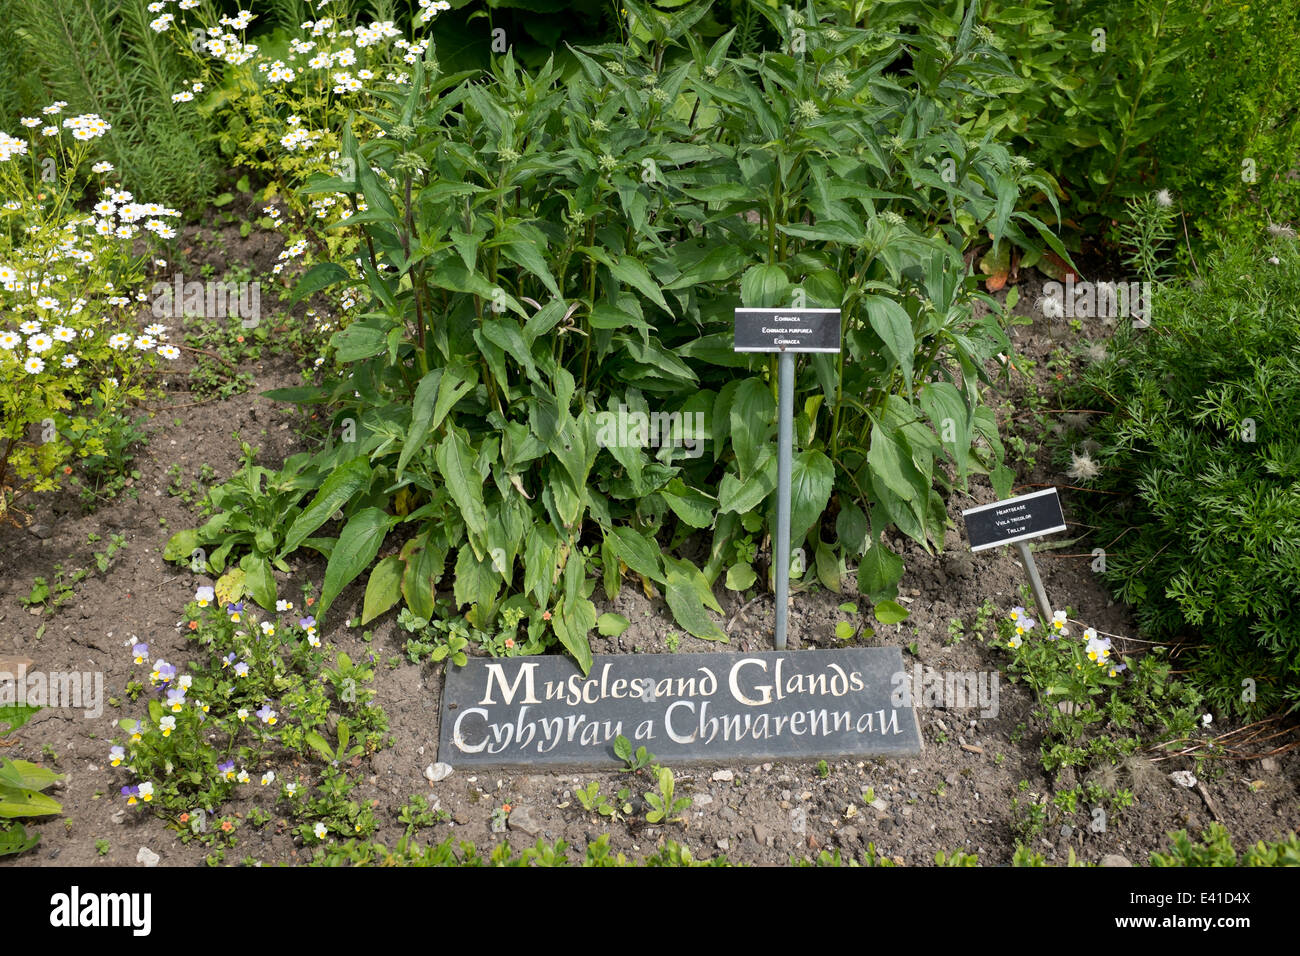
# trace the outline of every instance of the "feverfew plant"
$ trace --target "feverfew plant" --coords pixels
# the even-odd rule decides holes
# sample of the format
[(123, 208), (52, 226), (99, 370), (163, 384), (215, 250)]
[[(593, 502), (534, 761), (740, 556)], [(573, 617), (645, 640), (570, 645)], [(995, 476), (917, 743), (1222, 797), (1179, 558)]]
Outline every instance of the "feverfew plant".
[[(0, 213), (0, 514), (27, 492), (55, 490), (73, 469), (66, 463), (75, 456), (89, 458), (105, 455), (103, 419), (120, 416), (126, 401), (144, 398), (143, 377), (159, 360), (175, 360), (181, 352), (168, 341), (168, 327), (157, 323), (140, 330), (131, 320), (128, 309), (147, 295), (140, 289), (149, 252), (136, 252), (136, 241), (173, 239), (178, 210), (139, 200), (112, 179), (113, 167), (104, 161), (88, 167), (93, 142), (112, 128), (96, 113), (63, 117), (64, 102), (44, 107), (42, 115), (22, 118), (23, 137), (0, 131), (0, 190), (7, 198)], [(88, 216), (76, 206), (88, 193), (99, 198)]]
[[(327, 0), (315, 5), (314, 20), (304, 20), (297, 35), (274, 32), (261, 44), (247, 42), (247, 30), (259, 16), (248, 9), (227, 16), (211, 1), (179, 5), (178, 15), (157, 20), (155, 29), (175, 38), (179, 51), (193, 62), (195, 72), (171, 97), (182, 108), (194, 108), (219, 118), (220, 145), (233, 166), (250, 168), (267, 179), (259, 224), (282, 232), (286, 242), (271, 273), (279, 276), (296, 263), (308, 266), (319, 260), (350, 262), (359, 247), (356, 232), (333, 229), (341, 220), (368, 207), (343, 189), (357, 180), (357, 171), (340, 153), (343, 130), (350, 123), (361, 136), (383, 135), (363, 112), (388, 103), (390, 92), (410, 83), (410, 67), (425, 55), (429, 40), (416, 36), (436, 13), (449, 8), (446, 3), (425, 3), (409, 38), (391, 21), (361, 19), (344, 0)], [(334, 318), (314, 317), (314, 332), (325, 335), (339, 327)], [(299, 190), (313, 177), (337, 182), (307, 196)], [(334, 304), (345, 314), (358, 304), (353, 294), (334, 295)]]

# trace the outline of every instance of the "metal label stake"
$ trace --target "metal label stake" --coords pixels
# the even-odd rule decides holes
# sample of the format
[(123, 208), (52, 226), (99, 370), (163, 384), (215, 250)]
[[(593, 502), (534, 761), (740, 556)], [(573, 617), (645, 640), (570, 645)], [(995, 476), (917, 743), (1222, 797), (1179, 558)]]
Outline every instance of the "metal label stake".
[(773, 551), (776, 599), (775, 648), (784, 651), (787, 641), (791, 544), (790, 540), (791, 486), (793, 447), (793, 402), (795, 369), (794, 354), (798, 352), (819, 353), (836, 353), (840, 351), (840, 313), (839, 309), (777, 308), (736, 309), (734, 347), (737, 352), (778, 352), (778, 381), (777, 518)]
[(778, 448), (777, 515), (776, 540), (774, 549), (776, 601), (775, 646), (778, 651), (786, 648), (788, 620), (790, 556), (790, 531), (794, 357), (791, 352), (782, 352), (779, 356)]
[(1053, 611), (1027, 541), (1018, 541), (1015, 545), (1027, 574), (1044, 627), (1053, 619)]

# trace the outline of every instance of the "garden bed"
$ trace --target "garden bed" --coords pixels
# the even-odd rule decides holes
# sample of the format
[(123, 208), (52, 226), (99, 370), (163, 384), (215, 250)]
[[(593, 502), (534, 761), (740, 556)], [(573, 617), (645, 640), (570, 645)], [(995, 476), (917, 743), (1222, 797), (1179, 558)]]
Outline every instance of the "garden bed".
[[(1034, 822), (1012, 806), (1085, 780), (1043, 772), (1031, 692), (1001, 675), (997, 714), (927, 708), (919, 712), (925, 752), (906, 759), (724, 765), (677, 771), (677, 790), (693, 800), (681, 824), (645, 825), (641, 797), (653, 786), (646, 776), (607, 771), (579, 773), (454, 773), (434, 783), (425, 776), (436, 755), (443, 664), (412, 664), (402, 652), (406, 635), (388, 613), (364, 631), (344, 624), (361, 610), (361, 585), (346, 589), (322, 634), (324, 643), (359, 660), (374, 655), (376, 699), (388, 715), (391, 746), (352, 761), (356, 800), (372, 802), (378, 828), (371, 838), (392, 848), (406, 830), (397, 813), (415, 793), (448, 816), (420, 832), (420, 841), (469, 840), (485, 855), (493, 844), (564, 840), (580, 854), (600, 834), (609, 833), (611, 850), (639, 860), (673, 839), (702, 859), (723, 855), (737, 863), (782, 864), (838, 848), (843, 857), (862, 858), (871, 843), (879, 855), (910, 865), (932, 863), (938, 851), (976, 853), (984, 864), (1006, 864), (1019, 841), (1054, 863), (1126, 859), (1140, 866), (1178, 829), (1197, 832), (1215, 820), (1225, 825), (1239, 847), (1300, 828), (1296, 753), (1265, 761), (1216, 761), (1194, 788), (1177, 785), (1168, 774), (1193, 767), (1191, 760), (1131, 757), (1106, 784), (1133, 792), (1133, 806), (1109, 817), (1104, 833), (1089, 830), (1087, 809)], [(174, 531), (196, 524), (196, 511), (168, 491), (179, 465), (184, 488), (206, 463), (220, 480), (239, 467), (235, 430), (272, 466), (303, 447), (296, 409), (261, 398), (258, 392), (297, 383), (297, 367), (280, 356), (244, 367), (255, 376), (251, 391), (221, 400), (197, 401), (185, 385), (194, 354), (168, 369), (133, 482), (120, 497), (85, 515), (70, 492), (35, 500), (28, 527), (0, 530), (0, 623), (11, 638), (3, 656), (46, 671), (103, 671), (105, 696), (121, 701), (93, 719), (65, 710), (45, 709), (6, 743), (3, 756), (31, 760), (67, 775), (57, 797), (67, 819), (39, 822), (40, 847), (4, 862), (11, 866), (135, 864), (141, 846), (159, 854), (162, 865), (200, 865), (212, 850), (198, 842), (185, 843), (144, 807), (125, 807), (107, 754), (120, 718), (139, 716), (144, 706), (124, 700), (123, 687), (141, 671), (129, 657), (133, 637), (149, 643), (152, 655), (183, 663), (198, 651), (178, 622), (197, 587), (214, 581), (163, 562), (162, 549)], [(891, 540), (908, 567), (898, 595), (911, 614), (903, 624), (879, 627), (867, 643), (903, 646), (905, 664), (959, 671), (994, 671), (1007, 663), (1002, 649), (976, 636), (973, 619), (987, 599), (1002, 613), (1019, 602), (1023, 573), (1010, 549), (971, 555), (957, 531), (949, 529), (942, 554), (929, 555), (900, 537)], [(1040, 554), (1039, 565), (1054, 606), (1074, 608), (1073, 618), (1115, 636), (1135, 633), (1123, 608), (1110, 602), (1081, 545)], [(224, 862), (306, 863), (314, 852), (279, 821), (273, 792), (252, 781), (224, 811), (242, 816), (237, 845), (226, 850)], [(598, 612), (614, 611), (632, 622), (618, 638), (591, 637), (595, 654), (718, 650), (721, 646), (679, 634), (665, 602), (625, 586), (612, 606), (597, 599)], [(837, 621), (862, 622), (839, 605), (859, 599), (849, 581), (842, 596), (817, 587), (796, 594), (790, 620), (790, 648), (839, 646)], [(750, 601), (726, 591), (723, 626), (735, 651), (770, 650), (772, 605), (766, 593)], [(75, 584), (71, 598), (50, 613), (25, 605), (37, 576), (56, 581), (55, 566), (91, 568), (114, 534), (125, 542), (99, 571)], [(1069, 331), (1047, 328), (1039, 313), (1035, 323), (1014, 329), (1017, 349), (1037, 361), (1042, 387), (1049, 385), (1046, 358)], [(628, 787), (634, 810), (613, 821), (583, 809), (574, 791), (594, 780), (609, 797)], [(320, 581), (325, 563), (300, 553), (280, 594), (296, 600), (299, 583)], [(977, 481), (973, 501), (952, 497), (948, 515), (959, 528), (961, 508), (995, 498), (987, 482)], [(1033, 316), (1037, 279), (1026, 278), (1016, 313)], [(1040, 462), (1027, 481), (1068, 483)], [(316, 769), (304, 762), (278, 770), (310, 779)], [(249, 813), (260, 806), (271, 819), (251, 826)], [(1142, 645), (1117, 639), (1116, 647), (1130, 654)], [(1214, 722), (1206, 737), (1234, 729)], [(1062, 494), (1068, 521), (1072, 513), (1069, 489)], [(1105, 332), (1090, 321), (1084, 335)]]

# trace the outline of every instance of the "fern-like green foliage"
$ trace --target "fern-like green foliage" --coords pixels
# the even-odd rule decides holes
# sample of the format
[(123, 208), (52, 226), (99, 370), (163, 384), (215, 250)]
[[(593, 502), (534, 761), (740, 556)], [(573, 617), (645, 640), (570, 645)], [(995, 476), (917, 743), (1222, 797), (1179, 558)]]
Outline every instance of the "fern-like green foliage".
[(1300, 433), (1300, 252), (1295, 239), (1282, 238), (1227, 250), (1203, 265), (1203, 278), (1159, 287), (1149, 328), (1122, 326), (1111, 345), (1111, 356), (1092, 367), (1074, 401), (1109, 413), (1086, 439), (1097, 444), (1090, 454), (1100, 474), (1079, 480), (1111, 494), (1082, 496), (1097, 530), (1094, 546), (1105, 549), (1105, 577), (1114, 592), (1132, 605), (1146, 636), (1162, 641), (1199, 637), (1192, 677), (1217, 711), (1247, 713), (1300, 705)]
[[(190, 104), (173, 104), (172, 94), (183, 88), (187, 69), (173, 48), (171, 38), (154, 32), (148, 25), (157, 16), (147, 10), (147, 0), (0, 0), (0, 11), (19, 51), (19, 61), (41, 90), (41, 101), (64, 100), (70, 113), (95, 112), (113, 126), (110, 133), (96, 142), (106, 159), (114, 163), (122, 183), (144, 199), (193, 208), (211, 194), (215, 186), (217, 171), (207, 126)], [(12, 104), (27, 109), (44, 104), (24, 102)], [(5, 122), (17, 120), (7, 113)]]

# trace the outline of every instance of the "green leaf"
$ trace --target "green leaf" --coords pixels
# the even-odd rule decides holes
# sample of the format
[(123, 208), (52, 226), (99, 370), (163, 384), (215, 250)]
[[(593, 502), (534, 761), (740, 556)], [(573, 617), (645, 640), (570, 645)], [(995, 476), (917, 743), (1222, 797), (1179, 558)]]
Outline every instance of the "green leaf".
[(653, 580), (662, 580), (663, 574), (660, 565), (658, 546), (644, 534), (628, 527), (621, 526), (605, 529), (605, 541), (611, 542), (618, 557), (632, 570)]
[(613, 613), (604, 613), (597, 619), (597, 627), (600, 634), (607, 637), (616, 637), (622, 634), (630, 625), (630, 621), (623, 616)]
[(631, 286), (653, 301), (662, 309), (671, 315), (671, 311), (658, 286), (644, 266), (637, 260), (627, 256), (623, 256), (616, 260), (611, 261), (609, 267), (614, 277)]
[(788, 297), (789, 281), (779, 265), (757, 265), (751, 267), (743, 274), (740, 285), (742, 303), (745, 308), (770, 308), (784, 306)]
[(621, 734), (616, 737), (614, 745), (615, 754), (621, 759), (626, 761), (631, 759), (633, 751), (630, 740)]
[(420, 451), (430, 428), (435, 408), (435, 399), (438, 393), (443, 374), (443, 368), (436, 368), (422, 377), (415, 390), (412, 405), (412, 419), (396, 466), (395, 479), (400, 481), (404, 470), (411, 457)]
[(347, 462), (332, 472), (325, 480), (314, 498), (292, 523), (278, 556), (282, 558), (296, 549), (302, 542), (348, 502), (358, 495), (370, 484), (371, 468), (367, 455), (361, 455)]
[(918, 396), (921, 405), (930, 419), (944, 447), (952, 457), (957, 466), (959, 476), (964, 476), (967, 469), (973, 430), (973, 422), (961, 394), (955, 386), (947, 382), (932, 382), (924, 384)]
[(792, 542), (801, 542), (823, 513), (829, 500), (834, 481), (834, 465), (823, 452), (814, 449), (802, 452), (792, 461), (791, 480), (791, 504), (790, 527)]
[(750, 378), (745, 380), (736, 388), (729, 411), (730, 431), (739, 477), (748, 478), (757, 460), (760, 447), (766, 445), (773, 429), (776, 406), (770, 388), (759, 378)]
[(287, 307), (295, 304), (302, 299), (338, 282), (348, 280), (350, 275), (340, 265), (330, 262), (322, 262), (311, 267), (297, 282), (287, 302)]
[(831, 593), (839, 593), (841, 586), (840, 567), (839, 560), (834, 551), (820, 539), (816, 544), (815, 555), (816, 572), (819, 580)]
[(189, 563), (194, 551), (199, 545), (199, 538), (198, 529), (187, 529), (176, 533), (170, 538), (165, 546), (163, 554), (164, 560), (178, 562)]
[(552, 618), (552, 628), (559, 640), (574, 658), (584, 675), (589, 674), (593, 659), (588, 636), (589, 631), (597, 625), (597, 616), (594, 604), (585, 598), (566, 595), (558, 602), (556, 611)]
[(478, 373), (476, 367), (453, 364), (447, 367), (439, 384), (436, 403), (433, 416), (429, 423), (428, 430), (433, 431), (438, 428), (450, 410), (467, 394), (474, 388), (478, 380)]
[(20, 789), (43, 790), (62, 778), (62, 775), (24, 760), (10, 760), (6, 758), (0, 758), (0, 784)]
[(877, 543), (868, 548), (859, 565), (857, 577), (858, 591), (873, 601), (891, 599), (897, 596), (897, 585), (904, 573), (904, 564), (901, 558), (882, 545)]
[(263, 609), (272, 610), (276, 607), (277, 589), (270, 563), (265, 555), (250, 553), (242, 557), (238, 566), (245, 572), (244, 585), (247, 592)]
[(844, 501), (836, 520), (836, 531), (839, 544), (846, 554), (861, 555), (867, 546), (868, 523), (866, 516), (859, 506), (854, 501)]
[(835, 626), (835, 635), (839, 640), (846, 641), (851, 639), (855, 632), (855, 628), (850, 622), (844, 621), (838, 621)]
[(665, 597), (677, 623), (694, 636), (707, 640), (728, 642), (727, 635), (709, 615), (693, 582), (682, 574), (673, 571), (668, 574)]
[(902, 368), (907, 389), (911, 392), (915, 343), (910, 316), (897, 302), (881, 296), (867, 295), (862, 300), (872, 327), (880, 337), (890, 355)]
[(304, 736), (305, 742), (310, 746), (327, 762), (332, 762), (335, 758), (335, 754), (333, 749), (319, 733), (315, 731), (308, 731)]
[(34, 834), (29, 837), (21, 824), (15, 822), (0, 828), (0, 856), (15, 855), (26, 851), (39, 844), (40, 834)]
[(41, 707), (32, 705), (6, 704), (0, 706), (0, 737), (8, 736), (19, 729), (41, 710)]
[(494, 570), (490, 560), (481, 560), (468, 543), (460, 547), (457, 556), (453, 589), (453, 596), (457, 606), (474, 605), (485, 607), (493, 604), (500, 589), (502, 581), (501, 575)]
[(434, 581), (442, 573), (448, 549), (433, 539), (433, 528), (430, 527), (404, 544), (400, 556), (406, 565), (402, 578), (401, 590), (407, 605), (416, 616), (429, 620), (434, 614)]
[(345, 363), (353, 362), (372, 357), (386, 350), (390, 328), (366, 321), (357, 321), (333, 334), (329, 343), (335, 350), (338, 361)]
[(709, 527), (713, 521), (714, 510), (717, 504), (716, 500), (694, 488), (687, 487), (680, 478), (674, 478), (660, 493), (674, 513), (685, 523), (694, 528), (701, 529)]
[(756, 574), (752, 566), (747, 563), (738, 563), (733, 565), (728, 569), (725, 580), (726, 588), (733, 591), (743, 591), (753, 586), (757, 578)]
[(768, 449), (762, 458), (756, 471), (748, 480), (743, 482), (731, 473), (724, 475), (719, 487), (719, 511), (724, 513), (733, 511), (742, 514), (750, 512), (760, 504), (775, 490), (777, 482), (777, 457)]
[(874, 423), (871, 430), (871, 443), (868, 455), (869, 464), (873, 475), (879, 477), (887, 488), (904, 501), (913, 501), (917, 496), (916, 488), (909, 482), (904, 463), (906, 459), (910, 471), (915, 471), (910, 465), (910, 456), (894, 437), (894, 433), (887, 432)]
[(379, 562), (372, 571), (368, 581), (363, 601), (362, 624), (366, 624), (390, 609), (400, 600), (402, 595), (401, 584), (406, 565), (397, 555), (390, 555)]
[[(555, 298), (562, 298), (562, 294), (553, 276), (545, 259), (535, 242), (526, 240), (505, 242), (499, 246), (504, 255), (536, 277)], [(505, 234), (511, 235), (513, 230)]]
[(435, 457), (438, 468), (446, 483), (446, 487), (456, 504), (470, 532), (480, 540), (485, 536), (487, 528), (487, 514), (482, 495), (483, 479), (473, 467), (474, 455), (468, 444), (459, 432), (451, 431), (437, 447)]
[(520, 328), (516, 321), (507, 319), (485, 318), (481, 324), (481, 330), (484, 337), (510, 355), (527, 373), (531, 380), (540, 382), (541, 378)]
[(6, 818), (55, 815), (62, 812), (62, 806), (59, 801), (35, 790), (17, 788), (0, 784), (0, 818)]
[(899, 623), (909, 617), (910, 613), (905, 607), (891, 600), (886, 600), (875, 603), (874, 612), (877, 619), (881, 624), (889, 625)]
[(350, 583), (367, 567), (377, 554), (391, 525), (392, 520), (381, 508), (369, 507), (356, 512), (350, 519), (340, 534), (337, 545), (327, 564), (317, 616), (323, 620), (332, 603), (346, 586)]

